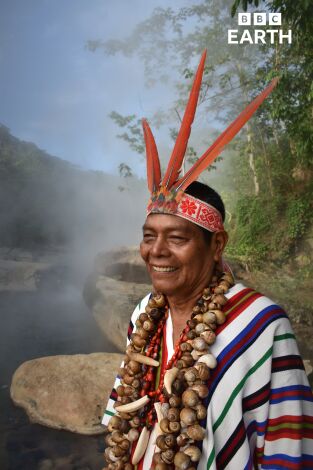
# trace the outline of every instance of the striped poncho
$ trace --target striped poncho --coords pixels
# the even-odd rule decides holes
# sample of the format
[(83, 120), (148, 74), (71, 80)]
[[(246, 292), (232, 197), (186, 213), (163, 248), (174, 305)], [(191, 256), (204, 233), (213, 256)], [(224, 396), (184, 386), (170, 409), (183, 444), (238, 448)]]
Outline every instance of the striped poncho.
[[(313, 469), (313, 398), (290, 324), (285, 312), (268, 298), (241, 284), (236, 284), (226, 295), (229, 299), (224, 308), (227, 318), (226, 323), (218, 327), (216, 343), (210, 348), (219, 362), (210, 379), (210, 393), (207, 399), (207, 417), (205, 425), (207, 430), (202, 449), (202, 456), (197, 470), (211, 469), (247, 470), (254, 469)], [(163, 337), (163, 368), (173, 352), (172, 335), (172, 323), (169, 315)], [(154, 446), (154, 437), (152, 434), (144, 460), (136, 467), (145, 470), (150, 469)], [(120, 382), (117, 378), (104, 415), (103, 424), (107, 424), (114, 411), (113, 404), (116, 397), (115, 389)], [(149, 298), (149, 294), (137, 307), (132, 315), (129, 332), (130, 336), (138, 314), (144, 311)]]

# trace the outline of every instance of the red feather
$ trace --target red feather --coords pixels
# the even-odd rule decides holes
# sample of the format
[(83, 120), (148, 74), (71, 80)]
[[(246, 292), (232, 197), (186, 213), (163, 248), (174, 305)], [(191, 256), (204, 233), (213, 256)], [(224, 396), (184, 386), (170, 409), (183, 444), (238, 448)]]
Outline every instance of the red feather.
[(162, 184), (168, 188), (170, 188), (177, 179), (179, 175), (186, 150), (197, 105), (202, 79), (206, 55), (206, 49), (202, 55), (195, 77), (181, 125), (175, 144)]
[(239, 115), (217, 139), (201, 157), (197, 161), (187, 173), (178, 181), (174, 185), (177, 190), (185, 190), (215, 159), (222, 151), (226, 144), (228, 144), (250, 118), (275, 87), (279, 79), (276, 76), (271, 82), (265, 89), (265, 90), (256, 97)]
[(148, 188), (151, 193), (155, 191), (159, 188), (161, 179), (161, 172), (159, 158), (157, 149), (155, 141), (152, 132), (148, 123), (145, 118), (144, 120), (143, 118), (142, 123), (146, 148), (147, 168), (147, 174)]

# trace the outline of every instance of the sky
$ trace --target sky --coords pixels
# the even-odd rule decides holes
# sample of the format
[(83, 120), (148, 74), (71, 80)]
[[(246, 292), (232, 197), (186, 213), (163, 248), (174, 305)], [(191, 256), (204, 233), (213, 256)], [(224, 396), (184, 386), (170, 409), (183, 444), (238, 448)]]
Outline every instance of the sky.
[(129, 35), (137, 23), (147, 18), (156, 6), (177, 8), (191, 2), (187, 0), (73, 0), (0, 0), (0, 123), (8, 127), (13, 135), (23, 140), (30, 141), (50, 154), (69, 161), (85, 169), (100, 170), (116, 174), (119, 163), (126, 162), (140, 177), (146, 173), (144, 159), (130, 151), (128, 145), (115, 137), (119, 130), (107, 115), (113, 110), (126, 114), (150, 115), (163, 103), (168, 105), (173, 99), (173, 91), (168, 87), (147, 89), (144, 85), (144, 66), (137, 57), (128, 59), (120, 55), (107, 57), (101, 50), (93, 54), (86, 46), (88, 40), (99, 39), (123, 38)]

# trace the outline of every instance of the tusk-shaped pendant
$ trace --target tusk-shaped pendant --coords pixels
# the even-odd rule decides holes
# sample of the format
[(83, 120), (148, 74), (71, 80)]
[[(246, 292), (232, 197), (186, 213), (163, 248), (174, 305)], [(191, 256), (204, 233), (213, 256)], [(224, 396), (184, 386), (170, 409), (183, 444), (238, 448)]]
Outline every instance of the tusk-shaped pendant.
[(154, 405), (157, 417), (158, 424), (163, 418), (162, 407), (162, 406), (160, 402), (155, 402)]
[(166, 371), (164, 378), (164, 386), (168, 394), (171, 394), (172, 392), (172, 385), (178, 374), (179, 370), (177, 367), (173, 367), (173, 368)]
[(143, 456), (146, 450), (149, 440), (150, 435), (150, 431), (148, 431), (147, 427), (144, 427), (141, 433), (136, 446), (132, 459), (132, 465), (137, 465)]
[(133, 402), (123, 405), (121, 405), (117, 407), (115, 407), (115, 410), (118, 412), (123, 412), (130, 413), (136, 411), (144, 406), (149, 402), (150, 398), (146, 395), (145, 396)]
[(151, 358), (139, 353), (130, 353), (129, 355), (130, 359), (140, 363), (143, 364), (151, 366), (158, 367), (160, 363), (152, 358)]
[[(160, 402), (155, 402), (154, 405), (157, 417), (157, 421), (155, 425), (155, 442), (159, 435), (163, 433), (159, 425), (160, 421), (163, 419), (162, 406)], [(158, 446), (157, 448), (159, 449)]]
[[(155, 426), (155, 437), (154, 441), (155, 441), (154, 443), (156, 446), (156, 441), (159, 435), (163, 434), (163, 433), (159, 425), (159, 423), (156, 423)], [(158, 448), (161, 452), (161, 450), (157, 445), (156, 448), (157, 450)]]

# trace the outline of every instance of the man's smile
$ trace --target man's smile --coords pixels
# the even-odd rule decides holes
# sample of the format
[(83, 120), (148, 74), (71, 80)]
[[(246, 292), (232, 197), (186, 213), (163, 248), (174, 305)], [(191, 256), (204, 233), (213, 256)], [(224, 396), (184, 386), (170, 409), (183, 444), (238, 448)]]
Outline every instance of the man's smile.
[(170, 266), (161, 266), (151, 265), (151, 269), (154, 271), (159, 272), (172, 272), (177, 270), (177, 268)]

